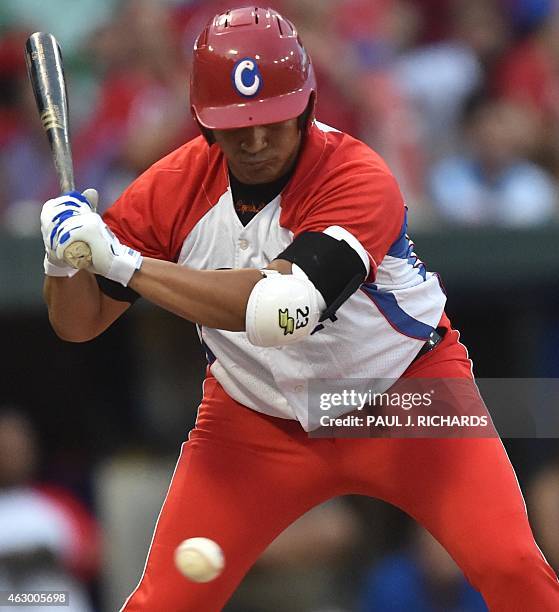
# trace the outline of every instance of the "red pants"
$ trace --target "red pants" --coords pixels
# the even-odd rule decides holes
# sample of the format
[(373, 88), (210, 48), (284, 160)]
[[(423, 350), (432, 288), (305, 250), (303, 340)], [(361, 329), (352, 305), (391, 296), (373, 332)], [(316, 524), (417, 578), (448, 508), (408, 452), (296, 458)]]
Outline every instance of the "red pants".
[[(123, 608), (126, 612), (211, 612), (221, 610), (252, 564), (280, 532), (310, 508), (335, 496), (355, 493), (379, 498), (401, 508), (429, 530), (451, 554), (473, 586), (480, 591), (492, 612), (557, 612), (559, 608), (559, 582), (534, 542), (516, 477), (499, 439), (310, 439), (297, 422), (265, 416), (240, 405), (229, 397), (211, 375), (204, 384), (204, 396), (194, 430), (183, 447), (157, 526), (142, 580)], [(182, 577), (173, 565), (173, 552), (180, 541), (197, 535), (212, 538), (223, 548), (227, 564), (221, 576), (208, 584), (195, 584)], [(449, 331), (438, 347), (415, 362), (405, 376), (426, 378), (471, 377), (470, 363), (456, 331)]]

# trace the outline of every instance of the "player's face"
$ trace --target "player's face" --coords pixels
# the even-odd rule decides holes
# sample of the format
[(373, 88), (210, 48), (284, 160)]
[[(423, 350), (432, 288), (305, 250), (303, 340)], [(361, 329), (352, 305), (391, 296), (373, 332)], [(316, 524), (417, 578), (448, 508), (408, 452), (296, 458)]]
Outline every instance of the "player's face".
[(301, 141), (301, 133), (298, 126), (298, 119), (294, 118), (283, 122), (228, 130), (212, 130), (215, 140), (222, 150), (228, 162), (229, 167), (234, 176), (240, 181), (247, 184), (256, 184), (274, 181), (289, 171), (297, 156)]

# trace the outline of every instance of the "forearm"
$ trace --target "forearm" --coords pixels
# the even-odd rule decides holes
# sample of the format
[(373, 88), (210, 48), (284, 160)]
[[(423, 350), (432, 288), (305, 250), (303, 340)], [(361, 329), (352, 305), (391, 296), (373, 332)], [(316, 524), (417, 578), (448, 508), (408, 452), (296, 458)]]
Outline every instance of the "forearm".
[(48, 308), (49, 319), (54, 330), (60, 338), (71, 341), (80, 342), (88, 340), (96, 336), (104, 329), (102, 319), (102, 296), (94, 276), (88, 272), (82, 271), (71, 278), (46, 276), (44, 284), (44, 298)]
[(197, 270), (172, 263), (145, 257), (141, 267), (132, 277), (129, 286), (145, 298), (163, 308), (195, 323), (214, 328), (235, 331), (244, 331), (246, 307), (251, 292), (255, 285), (263, 277), (257, 269), (221, 270)]

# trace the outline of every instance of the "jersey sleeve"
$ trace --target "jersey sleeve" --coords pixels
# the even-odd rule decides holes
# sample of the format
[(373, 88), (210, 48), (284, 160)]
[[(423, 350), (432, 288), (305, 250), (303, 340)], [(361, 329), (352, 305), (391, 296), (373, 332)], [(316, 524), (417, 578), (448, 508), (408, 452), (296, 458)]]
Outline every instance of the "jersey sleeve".
[[(360, 244), (349, 244), (364, 256), (368, 257), (369, 267), (368, 281), (373, 281), (378, 267), (393, 243), (400, 235), (405, 214), (405, 208), (402, 196), (395, 179), (384, 166), (359, 162), (344, 162), (329, 172), (316, 190), (306, 197), (300, 209), (294, 232), (296, 238), (304, 232), (323, 232), (332, 233), (341, 227), (350, 234)], [(364, 251), (359, 250), (360, 245)]]
[[(130, 185), (117, 200), (103, 215), (103, 219), (121, 242), (140, 252), (143, 256), (172, 261), (172, 242), (171, 237), (172, 211), (159, 206), (159, 210), (166, 210), (167, 215), (158, 214), (157, 202), (169, 201), (156, 192), (157, 187), (154, 179), (157, 174), (154, 169), (150, 169)], [(137, 293), (128, 287), (124, 287), (120, 284), (96, 275), (97, 284), (103, 293), (114, 300), (133, 303), (140, 297)], [(163, 189), (166, 189), (166, 177), (159, 174), (163, 179)]]
[(156, 199), (154, 195), (153, 172), (148, 171), (128, 187), (118, 199), (103, 215), (103, 219), (121, 242), (138, 251), (144, 256), (165, 260), (169, 260), (170, 240), (170, 233), (164, 215), (157, 214), (156, 205)]

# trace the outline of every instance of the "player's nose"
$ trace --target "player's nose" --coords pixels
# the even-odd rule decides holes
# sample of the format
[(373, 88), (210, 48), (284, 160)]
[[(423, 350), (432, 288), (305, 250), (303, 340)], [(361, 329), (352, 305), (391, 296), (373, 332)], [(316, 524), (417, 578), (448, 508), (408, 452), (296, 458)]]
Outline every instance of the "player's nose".
[(241, 145), (242, 150), (250, 154), (255, 154), (265, 149), (268, 145), (268, 133), (265, 126), (253, 126), (245, 129), (242, 134)]

